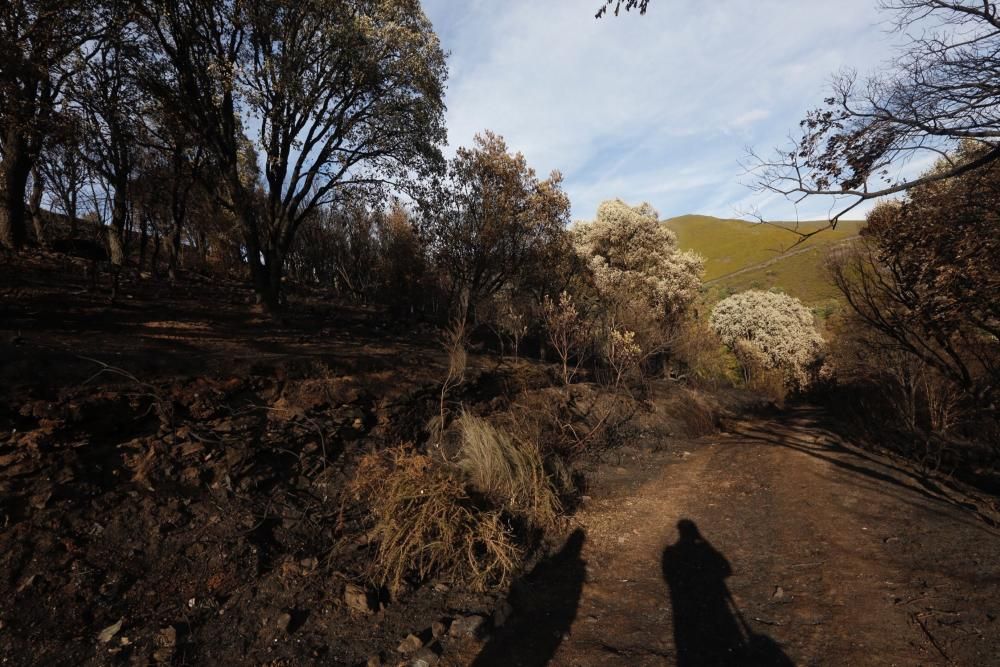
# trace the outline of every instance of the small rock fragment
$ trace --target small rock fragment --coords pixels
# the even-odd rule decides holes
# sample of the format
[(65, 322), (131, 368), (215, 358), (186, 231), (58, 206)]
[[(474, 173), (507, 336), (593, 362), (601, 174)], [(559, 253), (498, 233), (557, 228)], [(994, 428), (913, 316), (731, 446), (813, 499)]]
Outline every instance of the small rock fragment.
[(291, 622), (291, 615), (287, 612), (279, 615), (276, 621), (276, 625), (279, 630), (283, 632), (287, 630)]
[(774, 592), (772, 597), (775, 599), (779, 599), (784, 597), (785, 593), (781, 586), (777, 586)]
[(478, 615), (468, 615), (470, 616), (461, 617), (453, 621), (449, 630), (449, 635), (456, 638), (463, 637), (474, 636), (482, 628), (485, 623), (485, 617)]
[(426, 647), (419, 650), (413, 657), (409, 664), (412, 667), (434, 667), (440, 661), (440, 657), (432, 650)]
[(103, 629), (98, 636), (98, 641), (102, 643), (107, 643), (121, 630), (123, 623), (123, 617), (115, 623)]
[(436, 639), (438, 639), (446, 635), (448, 631), (448, 624), (444, 620), (432, 622), (431, 629), (432, 636)]
[(373, 613), (379, 609), (374, 595), (362, 587), (352, 583), (348, 583), (345, 587), (344, 596), (345, 603), (351, 611), (367, 615)]
[(396, 650), (400, 653), (405, 654), (413, 653), (423, 647), (423, 641), (415, 635), (411, 633), (400, 643)]
[(366, 663), (366, 667), (382, 667), (383, 663), (380, 656), (376, 655), (368, 657)]

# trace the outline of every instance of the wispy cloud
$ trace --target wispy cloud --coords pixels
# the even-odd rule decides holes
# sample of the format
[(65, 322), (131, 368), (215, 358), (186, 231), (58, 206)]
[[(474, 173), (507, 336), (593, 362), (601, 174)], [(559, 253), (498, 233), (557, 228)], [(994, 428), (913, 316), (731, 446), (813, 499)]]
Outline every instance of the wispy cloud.
[[(889, 57), (892, 40), (883, 30), (872, 0), (843, 0), (837, 3), (791, 2), (784, 0), (729, 0), (720, 4), (689, 0), (654, 0), (646, 17), (635, 14), (595, 21), (589, 4), (582, 0), (514, 0), (510, 2), (425, 0), (425, 8), (451, 57), (451, 75), (447, 97), (450, 148), (469, 144), (476, 132), (488, 128), (500, 133), (542, 174), (556, 168), (564, 173), (576, 218), (590, 218), (601, 200), (618, 196), (629, 201), (649, 200), (664, 216), (692, 212), (732, 215), (754, 199), (741, 181), (740, 161), (748, 144), (763, 149), (782, 144), (805, 110), (821, 103), (830, 74), (845, 66), (864, 70)], [(774, 217), (794, 215), (796, 210), (780, 201), (761, 197), (757, 205)], [(801, 218), (825, 215), (829, 202), (815, 202), (797, 211)]]

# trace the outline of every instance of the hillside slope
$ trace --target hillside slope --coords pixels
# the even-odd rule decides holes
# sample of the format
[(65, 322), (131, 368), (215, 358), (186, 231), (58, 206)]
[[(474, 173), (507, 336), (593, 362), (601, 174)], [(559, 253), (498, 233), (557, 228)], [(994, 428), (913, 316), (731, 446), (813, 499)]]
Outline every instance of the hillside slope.
[(808, 233), (824, 227), (824, 222), (759, 224), (736, 219), (723, 219), (700, 215), (685, 215), (663, 221), (677, 234), (679, 247), (696, 251), (705, 258), (706, 301), (715, 302), (730, 293), (750, 289), (778, 288), (816, 308), (827, 310), (837, 298), (837, 293), (825, 274), (823, 263), (830, 246), (851, 242), (857, 236), (863, 223), (859, 221), (843, 221), (833, 230), (826, 230), (800, 243), (800, 236), (792, 232)]

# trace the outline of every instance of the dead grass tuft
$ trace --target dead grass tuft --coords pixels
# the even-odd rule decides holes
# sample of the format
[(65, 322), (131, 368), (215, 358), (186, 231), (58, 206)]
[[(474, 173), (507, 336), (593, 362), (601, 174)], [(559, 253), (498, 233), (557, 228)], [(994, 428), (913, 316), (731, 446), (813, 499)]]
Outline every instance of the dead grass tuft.
[(457, 466), (466, 476), (472, 486), (498, 506), (522, 517), (536, 527), (549, 527), (555, 524), (561, 511), (561, 505), (545, 466), (544, 458), (536, 442), (530, 439), (512, 435), (497, 428), (485, 420), (465, 411), (457, 421), (460, 438)]
[(447, 468), (407, 447), (400, 447), (390, 451), (366, 456), (362, 461), (352, 486), (356, 495), (367, 500), (370, 505), (375, 524), (373, 533), (379, 544), (371, 566), (373, 577), (394, 592), (398, 592), (409, 578), (424, 581), (433, 576), (442, 576), (465, 583), (475, 590), (506, 586), (521, 562), (523, 555), (502, 512), (498, 509), (477, 507), (460, 480)]

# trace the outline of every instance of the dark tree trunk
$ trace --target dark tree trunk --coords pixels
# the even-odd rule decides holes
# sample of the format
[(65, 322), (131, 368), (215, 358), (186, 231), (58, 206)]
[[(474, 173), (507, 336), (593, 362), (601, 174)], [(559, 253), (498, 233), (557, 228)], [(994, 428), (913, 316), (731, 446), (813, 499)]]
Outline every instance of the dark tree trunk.
[(151, 258), (151, 273), (155, 279), (158, 275), (159, 258), (161, 247), (161, 238), (158, 229), (154, 228), (153, 239), (153, 250)]
[(6, 137), (4, 158), (0, 165), (0, 246), (14, 250), (20, 250), (24, 245), (26, 234), (26, 220), (25, 193), (31, 169), (31, 163), (21, 137), (16, 135)]
[(126, 251), (124, 239), (124, 233), (127, 220), (127, 197), (125, 186), (115, 186), (115, 192), (113, 200), (111, 225), (107, 229), (108, 244), (111, 267), (111, 301), (113, 302), (117, 299), (120, 276), (123, 267), (126, 261)]
[(44, 221), (42, 215), (41, 203), (44, 192), (44, 183), (40, 173), (36, 166), (31, 172), (32, 178), (32, 187), (28, 206), (34, 231), (38, 245), (43, 247), (47, 247), (47, 242), (44, 229)]
[(148, 243), (149, 221), (148, 216), (142, 215), (140, 226), (139, 257), (138, 258), (138, 270), (141, 272), (144, 268), (145, 264), (147, 241)]
[(180, 261), (182, 234), (183, 216), (175, 213), (171, 233), (170, 242), (168, 250), (168, 276), (170, 281), (175, 281), (177, 278), (177, 271)]

